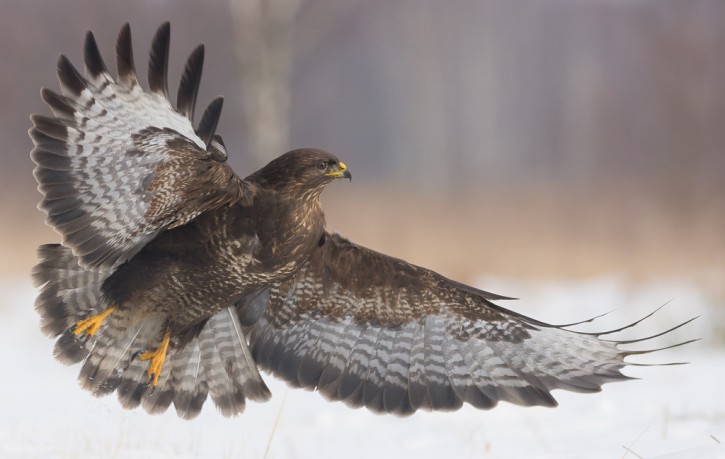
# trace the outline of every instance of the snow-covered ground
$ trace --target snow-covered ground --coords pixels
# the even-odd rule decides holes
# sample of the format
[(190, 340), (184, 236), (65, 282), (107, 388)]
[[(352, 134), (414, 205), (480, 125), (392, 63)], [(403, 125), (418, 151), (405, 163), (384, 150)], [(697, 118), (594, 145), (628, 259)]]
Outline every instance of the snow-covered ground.
[(479, 285), (490, 291), (525, 298), (505, 305), (553, 324), (571, 322), (614, 309), (618, 309), (589, 328), (607, 329), (631, 321), (671, 300), (657, 315), (623, 336), (640, 336), (662, 330), (698, 314), (704, 316), (671, 336), (654, 341), (663, 346), (694, 337), (704, 338), (701, 342), (638, 359), (642, 362), (690, 361), (686, 366), (629, 368), (627, 374), (644, 379), (609, 385), (599, 394), (579, 394), (556, 391), (559, 408), (524, 408), (504, 403), (489, 412), (466, 407), (454, 413), (420, 413), (408, 418), (376, 415), (327, 401), (315, 393), (291, 389), (268, 375), (266, 379), (275, 397), (266, 404), (250, 404), (242, 417), (224, 419), (208, 401), (202, 414), (193, 421), (179, 420), (172, 409), (164, 415), (150, 416), (142, 410), (124, 411), (112, 395), (98, 400), (79, 388), (75, 380), (79, 367), (64, 367), (51, 357), (52, 341), (41, 335), (32, 305), (35, 293), (27, 280), (0, 284), (0, 358), (4, 366), (0, 396), (0, 457), (114, 457), (118, 458), (195, 457), (310, 457), (323, 458), (388, 457), (420, 459), (430, 457), (543, 458), (629, 458), (662, 456), (669, 458), (725, 458), (725, 350), (716, 346), (712, 329), (723, 322), (722, 307), (716, 308), (691, 285), (676, 280), (632, 287), (614, 277), (583, 283), (518, 284), (490, 278), (480, 280)]

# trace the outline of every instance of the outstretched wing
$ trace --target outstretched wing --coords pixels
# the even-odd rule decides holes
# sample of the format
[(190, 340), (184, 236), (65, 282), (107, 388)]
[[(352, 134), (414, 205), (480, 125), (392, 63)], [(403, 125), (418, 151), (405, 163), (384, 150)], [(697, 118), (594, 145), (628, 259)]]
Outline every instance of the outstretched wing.
[(628, 378), (619, 371), (625, 366), (624, 357), (636, 353), (618, 349), (620, 342), (603, 340), (600, 334), (584, 334), (540, 322), (497, 306), (488, 300), (500, 297), (449, 280), (433, 272), (355, 245), (337, 235), (328, 235), (309, 262), (292, 279), (243, 300), (237, 306), (244, 325), (249, 327), (250, 341), (257, 364), (296, 386), (319, 390), (330, 399), (343, 401), (352, 406), (365, 406), (373, 411), (409, 414), (419, 409), (448, 410), (459, 408), (464, 401), (480, 408), (491, 408), (500, 400), (526, 405), (557, 405), (549, 391), (558, 388), (584, 392), (599, 391), (602, 384)]
[(166, 77), (169, 45), (169, 23), (159, 28), (152, 45), (149, 67), (150, 92), (143, 90), (138, 81), (133, 62), (130, 29), (127, 23), (122, 29), (117, 42), (118, 79), (114, 81), (105, 66), (92, 33), (88, 31), (85, 44), (85, 77), (78, 72), (64, 55), (58, 60), (58, 74), (63, 95), (43, 88), (42, 96), (52, 109), (54, 117), (33, 115), (30, 135), (36, 146), (31, 155), (37, 166), (34, 173), (43, 197), (38, 207), (47, 214), (47, 223), (62, 235), (64, 245), (69, 246), (85, 268), (103, 272), (129, 259), (162, 230), (187, 223), (204, 211), (240, 200), (244, 196), (243, 184), (226, 163), (226, 153), (221, 138), (214, 134), (223, 104), (220, 97), (210, 104), (196, 130), (191, 123), (203, 64), (204, 46), (199, 47), (189, 56), (179, 89), (176, 108), (169, 102)]

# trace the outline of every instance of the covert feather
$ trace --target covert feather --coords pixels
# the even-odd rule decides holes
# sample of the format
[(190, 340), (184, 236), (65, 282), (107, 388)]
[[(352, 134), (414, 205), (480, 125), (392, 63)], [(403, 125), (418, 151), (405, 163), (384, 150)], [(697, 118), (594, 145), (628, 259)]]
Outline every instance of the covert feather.
[(651, 351), (628, 351), (623, 346), (640, 340), (610, 341), (604, 336), (622, 329), (598, 333), (584, 333), (538, 321), (504, 308), (492, 302), (511, 299), (455, 282), (427, 269), (369, 250), (327, 231), (319, 195), (330, 182), (352, 176), (344, 163), (332, 154), (316, 149), (300, 149), (284, 154), (242, 180), (227, 164), (227, 150), (216, 129), (223, 105), (221, 97), (211, 102), (195, 128), (193, 119), (204, 57), (204, 46), (197, 47), (186, 62), (175, 105), (170, 102), (167, 79), (170, 31), (168, 22), (160, 27), (151, 46), (148, 91), (142, 88), (135, 71), (129, 25), (123, 26), (116, 45), (118, 78), (110, 76), (92, 33), (86, 34), (84, 76), (62, 55), (57, 63), (61, 94), (43, 88), (41, 94), (52, 110), (53, 116), (33, 115), (30, 135), (35, 145), (31, 155), (46, 222), (61, 235), (61, 243), (41, 246), (32, 278), (40, 291), (36, 304), (43, 332), (57, 339), (54, 354), (64, 364), (80, 363), (79, 384), (97, 396), (116, 392), (122, 406), (160, 413), (172, 405), (183, 419), (196, 417), (209, 396), (225, 417), (242, 413), (247, 399), (265, 401), (271, 396), (257, 368), (264, 369), (296, 386), (319, 391), (328, 398), (375, 411), (408, 415), (419, 409), (453, 410), (465, 403), (489, 409), (502, 400), (523, 405), (556, 405), (551, 389), (596, 392), (607, 382), (624, 380), (625, 356)]

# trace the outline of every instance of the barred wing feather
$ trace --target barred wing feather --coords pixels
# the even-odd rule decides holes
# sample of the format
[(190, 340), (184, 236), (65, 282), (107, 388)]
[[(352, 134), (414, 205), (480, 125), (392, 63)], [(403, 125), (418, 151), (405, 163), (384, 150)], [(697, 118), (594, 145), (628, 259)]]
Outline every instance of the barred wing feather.
[(557, 405), (550, 391), (557, 388), (581, 392), (598, 392), (604, 383), (628, 379), (620, 370), (628, 364), (623, 360), (626, 356), (643, 352), (621, 350), (620, 345), (629, 343), (601, 339), (609, 332), (587, 334), (544, 323), (503, 308), (489, 301), (502, 297), (453, 282), (433, 272), (355, 245), (336, 235), (326, 235), (324, 243), (307, 264), (291, 278), (237, 304), (242, 323), (249, 328), (250, 344), (257, 364), (296, 386), (317, 390), (330, 399), (343, 401), (352, 406), (364, 406), (374, 411), (408, 415), (419, 409), (450, 410), (459, 408), (464, 402), (480, 408), (491, 408), (502, 400), (522, 405)]
[(179, 90), (178, 110), (169, 102), (166, 84), (169, 37), (169, 26), (165, 23), (157, 33), (152, 46), (149, 68), (150, 91), (145, 91), (138, 82), (133, 63), (130, 29), (126, 24), (119, 35), (117, 47), (119, 78), (114, 80), (106, 68), (92, 33), (87, 33), (85, 47), (85, 77), (78, 72), (64, 55), (58, 60), (58, 75), (61, 85), (62, 95), (43, 88), (42, 95), (53, 111), (54, 117), (33, 115), (30, 134), (36, 146), (31, 155), (37, 166), (34, 171), (43, 198), (38, 207), (47, 214), (47, 222), (63, 237), (63, 244), (71, 248), (85, 268), (97, 271), (109, 271), (130, 258), (161, 231), (187, 223), (204, 211), (240, 200), (244, 194), (242, 182), (227, 164), (223, 141), (214, 133), (222, 106), (221, 98), (213, 100), (196, 131), (191, 123), (203, 64), (203, 47), (197, 48), (188, 60)]

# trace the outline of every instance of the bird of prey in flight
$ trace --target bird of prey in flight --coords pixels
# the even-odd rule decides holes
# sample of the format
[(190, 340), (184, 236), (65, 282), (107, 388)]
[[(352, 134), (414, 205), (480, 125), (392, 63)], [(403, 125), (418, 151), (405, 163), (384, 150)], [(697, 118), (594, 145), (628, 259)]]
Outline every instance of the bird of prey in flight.
[(124, 408), (142, 406), (151, 413), (164, 412), (172, 403), (181, 418), (195, 418), (209, 395), (224, 416), (242, 413), (247, 399), (264, 402), (271, 395), (258, 370), (263, 369), (295, 386), (318, 391), (328, 398), (374, 411), (407, 415), (419, 410), (455, 410), (465, 403), (488, 410), (502, 400), (522, 405), (556, 406), (551, 389), (597, 392), (604, 383), (628, 379), (620, 372), (627, 356), (648, 352), (628, 350), (622, 346), (653, 337), (624, 341), (607, 339), (612, 332), (585, 333), (533, 319), (493, 303), (511, 299), (456, 282), (432, 271), (371, 250), (327, 231), (319, 195), (333, 181), (352, 177), (350, 170), (335, 155), (314, 148), (287, 152), (243, 179), (227, 164), (227, 149), (216, 129), (222, 108), (222, 97), (212, 101), (195, 126), (194, 113), (204, 57), (203, 45), (196, 48), (186, 62), (174, 105), (166, 86), (171, 27), (166, 23), (159, 28), (151, 46), (147, 90), (136, 77), (129, 24), (121, 28), (116, 47), (118, 77), (111, 77), (92, 33), (86, 34), (83, 75), (62, 55), (58, 61), (59, 93), (44, 88), (41, 93), (53, 116), (33, 115), (30, 135), (35, 145), (31, 155), (47, 223), (61, 235), (61, 244), (42, 245), (32, 278), (41, 291), (35, 304), (45, 333), (57, 338), (54, 354), (63, 364), (81, 363), (79, 384), (97, 396), (115, 392)]

